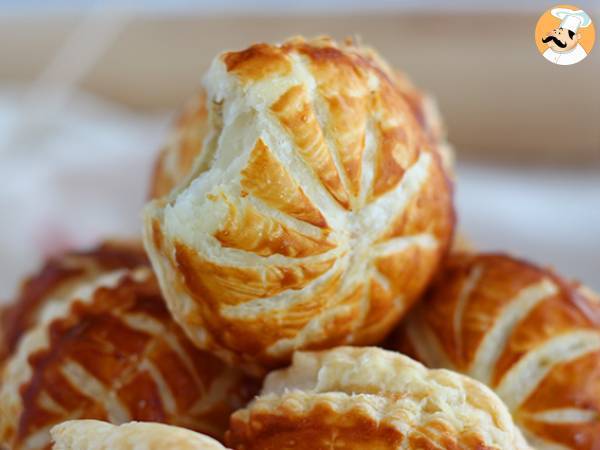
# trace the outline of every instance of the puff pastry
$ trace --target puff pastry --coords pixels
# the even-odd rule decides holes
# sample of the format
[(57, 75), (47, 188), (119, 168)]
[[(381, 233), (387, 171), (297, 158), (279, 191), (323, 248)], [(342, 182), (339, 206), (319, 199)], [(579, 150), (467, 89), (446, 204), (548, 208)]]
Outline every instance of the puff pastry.
[(600, 445), (600, 299), (588, 290), (564, 280), (550, 271), (503, 254), (464, 254), (453, 256), (427, 297), (408, 318), (405, 325), (391, 341), (391, 346), (417, 358), (429, 366), (450, 368), (467, 374), (489, 385), (505, 401), (529, 442), (538, 449), (595, 449)]
[[(63, 261), (50, 262), (42, 273), (52, 267), (82, 269), (80, 273), (64, 279), (38, 298), (30, 327), (20, 336), (12, 353), (5, 361), (0, 373), (0, 442), (12, 450), (49, 448), (49, 430), (52, 425), (73, 418), (99, 419), (119, 423), (135, 420), (163, 422), (183, 426), (216, 436), (221, 437), (232, 411), (244, 405), (257, 389), (255, 382), (242, 375), (240, 371), (228, 368), (216, 357), (196, 349), (171, 317), (159, 289), (158, 284), (146, 262), (131, 269), (139, 254), (141, 244), (128, 260), (122, 247), (124, 262), (117, 258), (108, 263), (105, 259), (105, 247), (82, 256), (67, 255)], [(43, 276), (36, 276), (29, 280), (29, 289), (34, 291), (35, 280), (39, 281), (41, 291), (48, 287)], [(24, 306), (26, 312), (32, 304)]]
[[(188, 181), (188, 177), (194, 172), (194, 163), (204, 148), (204, 142), (211, 130), (207, 106), (206, 91), (201, 88), (198, 93), (187, 102), (177, 118), (165, 146), (161, 150), (156, 161), (150, 183), (150, 198), (157, 198), (167, 195), (180, 184), (184, 184)], [(423, 129), (431, 144), (437, 148), (442, 158), (447, 173), (453, 176), (454, 172), (454, 151), (446, 136), (446, 129), (436, 102), (434, 98), (417, 88), (403, 72), (394, 71), (396, 84), (413, 113), (419, 124)], [(217, 115), (211, 118), (218, 121), (211, 126), (218, 128), (223, 125), (219, 123)]]
[(105, 242), (93, 249), (85, 251), (74, 251), (49, 259), (39, 271), (25, 280), (15, 301), (10, 304), (0, 312), (0, 365), (15, 349), (22, 335), (37, 322), (40, 312), (47, 303), (55, 301), (59, 302), (67, 300), (72, 292), (83, 284), (92, 280), (102, 274), (118, 269), (132, 269), (139, 266), (148, 264), (146, 255), (141, 242), (112, 240)]
[(105, 422), (94, 420), (71, 420), (52, 427), (51, 433), (54, 444), (52, 450), (226, 450), (219, 442), (209, 437), (183, 428), (156, 423), (131, 422), (118, 426)]
[(310, 449), (380, 450), (397, 449), (529, 449), (504, 405), (492, 391), (479, 382), (447, 370), (429, 370), (419, 363), (397, 353), (374, 348), (341, 347), (328, 351), (308, 353), (296, 352), (291, 368), (274, 372), (267, 377), (261, 394), (246, 408), (237, 412), (232, 416), (225, 442), (232, 448), (241, 450)]
[(209, 129), (189, 175), (167, 195), (151, 202), (145, 209), (145, 244), (173, 314), (199, 348), (208, 349), (227, 361), (254, 372), (285, 364), (295, 349), (327, 348), (344, 343), (366, 344), (379, 342), (420, 295), (450, 243), (454, 222), (451, 189), (437, 149), (430, 142), (404, 96), (396, 75), (372, 50), (350, 44), (337, 44), (326, 38), (309, 41), (297, 37), (280, 45), (257, 44), (238, 52), (227, 52), (215, 59), (205, 79)]
[(150, 197), (155, 198), (167, 195), (179, 184), (183, 184), (193, 172), (194, 162), (204, 149), (204, 141), (210, 130), (206, 94), (202, 88), (199, 93), (187, 102), (175, 123), (172, 131), (166, 144), (159, 154), (155, 164), (150, 184)]

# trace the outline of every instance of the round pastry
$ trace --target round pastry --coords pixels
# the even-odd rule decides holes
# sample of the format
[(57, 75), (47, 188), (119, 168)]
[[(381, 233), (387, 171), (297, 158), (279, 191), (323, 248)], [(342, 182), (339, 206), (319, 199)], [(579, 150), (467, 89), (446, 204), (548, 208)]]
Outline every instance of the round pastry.
[(194, 161), (192, 173), (168, 195), (152, 201), (145, 209), (145, 244), (173, 315), (199, 347), (212, 351), (227, 361), (256, 372), (287, 363), (295, 349), (327, 348), (341, 344), (369, 344), (379, 342), (421, 294), (450, 243), (454, 220), (450, 187), (437, 150), (433, 148), (395, 81), (397, 76), (370, 50), (348, 44), (339, 45), (326, 38), (309, 41), (297, 37), (280, 45), (257, 44), (243, 51), (224, 53), (215, 59), (205, 79), (209, 127), (203, 148)]
[(585, 288), (565, 281), (550, 271), (502, 254), (464, 254), (453, 256), (426, 298), (406, 320), (405, 325), (391, 341), (391, 347), (415, 357), (431, 367), (444, 367), (462, 372), (487, 384), (503, 399), (529, 443), (539, 449), (592, 449), (600, 446), (600, 299)]
[[(131, 269), (126, 261), (121, 268), (85, 272), (88, 276), (66, 278), (38, 299), (36, 317), (29, 329), (22, 334), (13, 352), (5, 361), (0, 373), (0, 441), (12, 450), (49, 448), (49, 430), (52, 425), (73, 418), (99, 419), (119, 423), (135, 420), (162, 422), (183, 426), (221, 438), (231, 412), (244, 405), (254, 392), (255, 384), (236, 370), (228, 368), (216, 357), (196, 349), (171, 317), (162, 297), (156, 280), (147, 264)], [(89, 261), (91, 267), (102, 267), (102, 257), (91, 252), (77, 261)], [(34, 290), (33, 280), (45, 278), (32, 277), (29, 288)], [(55, 267), (66, 267), (70, 264), (57, 262)]]
[(406, 449), (457, 449), (516, 450), (529, 448), (515, 425), (505, 406), (491, 390), (470, 378), (445, 370), (429, 370), (419, 363), (397, 353), (375, 348), (341, 347), (328, 351), (308, 353), (296, 352), (291, 368), (274, 372), (267, 377), (261, 394), (245, 409), (238, 411), (232, 416), (225, 442), (232, 448), (242, 450), (310, 449), (379, 450)]
[(226, 450), (219, 442), (207, 436), (183, 428), (156, 423), (131, 422), (118, 426), (109, 423), (96, 420), (71, 420), (54, 426), (51, 431), (52, 439), (54, 443), (52, 450)]
[(39, 271), (25, 280), (15, 301), (0, 311), (0, 367), (5, 359), (13, 353), (22, 335), (37, 322), (40, 312), (48, 302), (59, 301), (65, 301), (75, 289), (97, 277), (101, 274), (120, 269), (132, 269), (141, 265), (149, 265), (141, 242), (135, 241), (114, 241), (105, 242), (90, 251), (74, 251), (49, 259)]
[[(156, 161), (150, 185), (150, 198), (157, 198), (167, 195), (176, 187), (187, 182), (189, 177), (193, 172), (194, 162), (203, 150), (205, 142), (210, 131), (217, 131), (223, 126), (218, 115), (212, 115), (213, 124), (209, 125), (206, 93), (204, 89), (200, 89), (198, 93), (186, 103), (176, 120), (167, 142), (160, 152)], [(423, 129), (431, 144), (438, 149), (445, 167), (448, 174), (452, 176), (454, 171), (454, 151), (447, 139), (445, 126), (434, 98), (417, 88), (403, 72), (397, 70), (386, 74), (392, 78), (419, 124)], [(371, 52), (371, 57), (378, 58), (375, 52)], [(347, 44), (351, 45), (352, 41), (348, 39)], [(380, 64), (385, 65), (385, 62), (380, 60)]]

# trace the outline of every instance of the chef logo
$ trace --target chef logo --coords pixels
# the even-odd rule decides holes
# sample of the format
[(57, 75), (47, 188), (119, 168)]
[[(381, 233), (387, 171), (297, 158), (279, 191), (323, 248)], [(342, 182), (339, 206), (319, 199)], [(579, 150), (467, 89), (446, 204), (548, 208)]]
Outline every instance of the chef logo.
[(567, 5), (559, 5), (543, 13), (538, 21), (535, 32), (535, 39), (538, 49), (544, 58), (555, 64), (562, 65), (570, 65), (575, 64), (585, 59), (592, 49), (595, 39), (595, 29), (589, 14), (575, 6)]

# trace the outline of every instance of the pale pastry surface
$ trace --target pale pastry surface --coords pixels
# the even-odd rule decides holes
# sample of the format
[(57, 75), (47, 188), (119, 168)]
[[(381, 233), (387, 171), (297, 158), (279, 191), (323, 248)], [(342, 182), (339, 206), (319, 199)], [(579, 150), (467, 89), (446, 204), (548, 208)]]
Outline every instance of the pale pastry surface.
[(109, 423), (96, 420), (72, 420), (56, 425), (51, 431), (53, 442), (52, 450), (222, 450), (226, 449), (219, 442), (205, 435), (182, 428), (156, 423), (132, 422), (116, 426)]
[(256, 373), (287, 363), (296, 349), (328, 348), (340, 344), (376, 344), (394, 326), (424, 290), (451, 242), (454, 220), (450, 185), (439, 150), (415, 113), (395, 72), (371, 49), (325, 38), (310, 40), (295, 37), (279, 45), (257, 44), (242, 51), (221, 53), (214, 61), (204, 80), (208, 128), (201, 149), (193, 159), (191, 173), (177, 169), (183, 156), (163, 154), (162, 159), (174, 169), (166, 178), (183, 177), (168, 194), (149, 202), (144, 212), (144, 242), (172, 313), (198, 347), (211, 351), (228, 362)]
[(290, 368), (273, 372), (267, 377), (261, 394), (246, 408), (235, 413), (232, 418), (225, 442), (234, 449), (377, 449), (529, 449), (504, 404), (490, 389), (475, 380), (447, 370), (429, 370), (419, 363), (401, 354), (371, 347), (340, 347), (332, 350), (319, 352), (297, 352)]

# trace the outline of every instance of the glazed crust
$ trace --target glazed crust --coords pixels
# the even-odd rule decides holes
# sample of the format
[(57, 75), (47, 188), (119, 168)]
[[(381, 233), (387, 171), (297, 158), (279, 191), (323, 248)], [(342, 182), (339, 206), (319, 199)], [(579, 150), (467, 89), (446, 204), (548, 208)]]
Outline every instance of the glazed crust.
[(117, 426), (105, 422), (94, 420), (72, 420), (56, 425), (51, 431), (52, 439), (54, 443), (52, 450), (191, 450), (222, 450), (226, 449), (219, 442), (207, 436), (182, 428), (156, 423), (132, 422)]
[(419, 297), (449, 246), (454, 223), (450, 184), (438, 153), (405, 97), (396, 75), (372, 50), (350, 44), (338, 44), (326, 38), (309, 41), (297, 37), (280, 45), (257, 44), (243, 51), (223, 53), (214, 62), (205, 79), (209, 129), (190, 174), (167, 195), (151, 202), (145, 210), (145, 244), (172, 312), (196, 345), (256, 374), (287, 363), (295, 349), (319, 349), (347, 343), (362, 344), (378, 343)]
[(540, 449), (595, 449), (600, 443), (600, 302), (596, 295), (581, 286), (567, 282), (548, 270), (503, 254), (464, 254), (453, 256), (425, 300), (409, 317), (390, 343), (391, 347), (402, 351), (433, 367), (445, 367), (462, 372), (484, 382), (494, 389), (505, 402), (530, 443)]
[[(172, 131), (165, 146), (159, 152), (150, 182), (149, 196), (151, 199), (166, 196), (179, 186), (184, 185), (195, 170), (206, 170), (207, 164), (200, 168), (194, 168), (194, 163), (205, 149), (205, 140), (208, 140), (211, 129), (221, 127), (218, 116), (211, 117), (213, 124), (209, 124), (206, 93), (204, 89), (200, 89), (198, 93), (186, 103), (176, 118)], [(430, 145), (438, 150), (447, 173), (453, 177), (454, 173), (454, 151), (446, 136), (446, 129), (436, 102), (431, 96), (417, 88), (403, 72), (397, 70), (393, 71), (386, 67), (386, 75), (394, 81), (417, 121), (424, 131), (425, 136), (429, 139)], [(363, 48), (371, 57), (378, 60), (378, 64), (382, 66), (386, 65), (375, 52)], [(353, 41), (349, 40), (350, 46)]]
[(194, 162), (204, 149), (204, 141), (210, 129), (206, 104), (206, 92), (202, 89), (192, 99), (188, 101), (176, 120), (171, 134), (167, 143), (161, 150), (156, 161), (150, 184), (149, 198), (158, 198), (169, 194), (178, 184), (183, 183), (193, 171)]
[[(138, 256), (131, 254), (129, 259), (122, 253), (119, 258), (108, 257), (107, 246), (93, 252), (78, 255), (73, 261), (89, 263), (94, 269), (79, 277), (65, 278), (69, 289), (62, 289), (58, 284), (35, 303), (36, 317), (29, 329), (25, 330), (1, 371), (0, 386), (0, 441), (12, 450), (49, 448), (49, 428), (56, 423), (73, 418), (98, 419), (119, 423), (134, 420), (162, 422), (178, 425), (221, 437), (231, 412), (243, 405), (255, 392), (256, 382), (227, 367), (214, 356), (196, 349), (170, 316), (156, 280), (144, 259), (136, 268), (128, 268)], [(79, 267), (56, 260), (52, 263), (59, 267)], [(73, 254), (64, 257), (72, 262)]]
[(115, 240), (104, 242), (97, 247), (86, 251), (74, 251), (49, 259), (37, 273), (27, 278), (22, 284), (16, 299), (0, 312), (0, 366), (13, 353), (22, 335), (37, 322), (40, 311), (50, 299), (60, 301), (68, 297), (80, 285), (104, 273), (118, 269), (128, 268), (132, 269), (139, 266), (148, 264), (146, 254), (140, 241), (124, 241)]
[(397, 353), (375, 348), (340, 347), (329, 351), (311, 353), (297, 352), (289, 369), (274, 372), (267, 377), (262, 393), (246, 408), (235, 413), (231, 419), (230, 429), (226, 435), (226, 442), (230, 447), (241, 450), (310, 449), (417, 449), (529, 449), (527, 445), (514, 424), (506, 408), (493, 392), (478, 382), (446, 370), (429, 370), (417, 362)]

